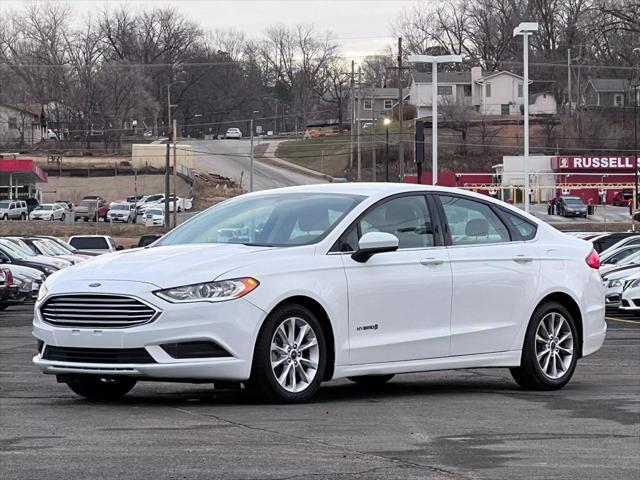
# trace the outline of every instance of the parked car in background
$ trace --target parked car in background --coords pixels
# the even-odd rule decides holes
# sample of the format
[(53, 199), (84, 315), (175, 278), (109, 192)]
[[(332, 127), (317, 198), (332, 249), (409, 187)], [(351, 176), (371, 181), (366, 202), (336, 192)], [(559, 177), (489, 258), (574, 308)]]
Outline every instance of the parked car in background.
[(110, 253), (122, 249), (122, 247), (116, 245), (112, 238), (110, 236), (102, 235), (77, 235), (69, 238), (68, 243), (79, 250), (100, 253)]
[(100, 218), (107, 222), (107, 216), (109, 208), (103, 199), (83, 199), (79, 205), (74, 209), (75, 221), (82, 220), (86, 222), (90, 220), (97, 222)]
[(57, 200), (54, 202), (65, 206), (67, 206), (66, 207), (68, 211), (72, 211), (74, 206), (73, 202), (72, 202), (69, 200)]
[(64, 221), (66, 216), (66, 208), (61, 205), (57, 203), (50, 203), (46, 204), (39, 204), (29, 215), (30, 220), (41, 220), (52, 221), (57, 220)]
[(612, 204), (615, 206), (629, 206), (629, 204), (633, 198), (633, 189), (623, 189), (623, 190), (615, 194), (612, 200)]
[(231, 127), (232, 128), (228, 128), (225, 134), (225, 138), (228, 139), (241, 139), (242, 137), (242, 133), (240, 129), (239, 128)]
[[(172, 230), (150, 247), (114, 254), (56, 274), (45, 283), (35, 307), (33, 334), (43, 345), (32, 361), (44, 373), (58, 375), (75, 394), (94, 399), (115, 399), (128, 393), (139, 380), (228, 381), (243, 382), (266, 401), (289, 403), (311, 400), (323, 381), (345, 377), (366, 385), (387, 383), (395, 374), (448, 369), (492, 367), (509, 368), (515, 381), (525, 390), (556, 390), (568, 384), (579, 360), (601, 348), (606, 334), (604, 290), (598, 270), (599, 258), (589, 242), (568, 236), (521, 210), (480, 194), (441, 187), (389, 183), (369, 184), (346, 183), (302, 186), (251, 193), (222, 202)], [(73, 302), (83, 303), (81, 318), (60, 312), (60, 306)], [(100, 329), (104, 335), (77, 335), (70, 326), (88, 331)], [(114, 319), (103, 311), (117, 308), (131, 313)], [(114, 365), (111, 359), (126, 361), (126, 365)], [(81, 348), (82, 358), (70, 356)]]
[(145, 225), (149, 227), (152, 226), (164, 226), (164, 222), (165, 218), (163, 209), (156, 207), (150, 207), (145, 210), (144, 217)]
[(557, 214), (564, 217), (577, 216), (587, 218), (588, 211), (587, 206), (580, 197), (570, 196), (559, 196), (556, 201), (556, 208)]
[(613, 265), (617, 264), (622, 261), (626, 258), (640, 251), (640, 244), (636, 245), (630, 245), (616, 249), (608, 249), (600, 255), (601, 261), (601, 265)]
[(69, 261), (70, 263), (75, 264), (79, 263), (89, 258), (87, 256), (71, 254), (64, 251), (53, 242), (46, 239), (35, 237), (22, 237), (21, 240), (36, 254), (48, 256), (54, 258), (54, 257)]
[(136, 222), (137, 214), (136, 208), (134, 203), (117, 203), (119, 204), (112, 205), (107, 215), (107, 220), (113, 222), (134, 223)]
[(53, 236), (39, 235), (35, 235), (32, 237), (42, 238), (47, 239), (55, 243), (67, 253), (76, 255), (80, 255), (86, 257), (91, 257), (100, 255), (101, 253), (92, 252), (78, 249), (72, 246), (68, 243), (58, 238)]
[(41, 271), (47, 275), (47, 276), (71, 264), (65, 261), (53, 259), (24, 252), (11, 242), (7, 240), (0, 238), (0, 264), (12, 264), (30, 267)]
[(142, 235), (139, 240), (137, 246), (139, 248), (145, 247), (151, 244), (160, 238), (161, 238), (161, 235), (155, 234), (149, 234), (147, 235)]
[(26, 220), (28, 215), (28, 208), (26, 202), (23, 200), (2, 200), (0, 203), (0, 220), (18, 219), (22, 220)]
[(622, 240), (631, 237), (640, 239), (640, 231), (638, 232), (625, 232), (603, 233), (596, 236), (590, 239), (593, 245), (595, 250), (599, 253), (603, 252), (617, 243)]
[(624, 283), (624, 279), (637, 271), (638, 265), (628, 265), (616, 266), (616, 268), (609, 268), (606, 272), (600, 271), (605, 289), (605, 301), (607, 309), (617, 310), (621, 304), (622, 296), (622, 290)]
[(28, 210), (28, 214), (29, 213), (35, 209), (39, 204), (39, 201), (35, 198), (27, 198), (25, 201), (27, 205)]
[(57, 141), (58, 139), (58, 135), (51, 129), (47, 129), (46, 138), (48, 140), (52, 140)]
[(635, 235), (633, 236), (629, 236), (622, 239), (617, 242), (600, 253), (602, 255), (610, 251), (616, 250), (625, 246), (640, 245), (640, 235)]
[(155, 194), (149, 195), (144, 196), (138, 201), (137, 206), (137, 213), (141, 215), (144, 211), (149, 205), (153, 205), (164, 199), (164, 194)]
[(6, 309), (10, 304), (10, 300), (11, 298), (17, 290), (17, 285), (15, 285), (12, 272), (6, 265), (0, 265), (0, 310)]
[(621, 301), (620, 310), (629, 312), (640, 313), (640, 267), (636, 272), (624, 279), (624, 283), (622, 287)]
[[(7, 264), (5, 267), (12, 271), (13, 277), (22, 280), (22, 298), (18, 301), (29, 301), (34, 300), (37, 296), (39, 289), (46, 279), (46, 275), (37, 269), (13, 264)], [(27, 281), (30, 285), (30, 288), (27, 288)]]

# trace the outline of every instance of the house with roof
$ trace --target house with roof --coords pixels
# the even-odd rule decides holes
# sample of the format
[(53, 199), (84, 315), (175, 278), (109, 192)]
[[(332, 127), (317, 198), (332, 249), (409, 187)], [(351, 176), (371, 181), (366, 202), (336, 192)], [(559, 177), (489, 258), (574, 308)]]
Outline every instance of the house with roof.
[(631, 85), (630, 81), (626, 79), (598, 78), (589, 78), (583, 92), (583, 101), (586, 106), (609, 107), (623, 107), (627, 101), (631, 101)]
[[(437, 80), (438, 105), (455, 103), (465, 105), (483, 115), (521, 115), (524, 102), (523, 77), (508, 71), (490, 72), (483, 71), (480, 67), (472, 67), (469, 71), (457, 72), (439, 72)], [(412, 81), (409, 91), (409, 102), (416, 106), (418, 113), (418, 117), (430, 117), (432, 112), (432, 74), (425, 72), (415, 72), (412, 76)], [(553, 114), (557, 112), (557, 106), (554, 99), (545, 97), (541, 101), (534, 97), (539, 102), (537, 113)]]
[(24, 105), (12, 105), (0, 104), (0, 144), (7, 145), (32, 145), (41, 141), (43, 137), (43, 129), (41, 121), (41, 109), (32, 106)]
[[(362, 87), (359, 91), (356, 89), (354, 98), (355, 102), (355, 118), (360, 120), (361, 125), (372, 124), (375, 119), (379, 119), (386, 115), (391, 116), (392, 109), (398, 102), (399, 88), (382, 88)], [(350, 119), (351, 113), (349, 108), (348, 118)]]

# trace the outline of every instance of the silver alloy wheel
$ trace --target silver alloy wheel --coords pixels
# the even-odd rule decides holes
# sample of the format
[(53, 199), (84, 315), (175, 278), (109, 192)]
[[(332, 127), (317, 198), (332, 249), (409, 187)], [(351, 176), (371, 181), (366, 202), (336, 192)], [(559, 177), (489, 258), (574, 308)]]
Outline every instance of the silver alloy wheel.
[(312, 327), (303, 319), (299, 317), (289, 317), (280, 323), (276, 329), (271, 340), (270, 357), (272, 371), (278, 383), (289, 392), (295, 393), (304, 391), (313, 381), (316, 376), (320, 358), (319, 346), (316, 335)]
[(547, 377), (556, 380), (564, 376), (570, 367), (574, 356), (574, 340), (570, 325), (566, 319), (558, 312), (550, 312), (541, 319), (536, 330), (535, 343), (535, 351), (537, 360), (541, 370)]

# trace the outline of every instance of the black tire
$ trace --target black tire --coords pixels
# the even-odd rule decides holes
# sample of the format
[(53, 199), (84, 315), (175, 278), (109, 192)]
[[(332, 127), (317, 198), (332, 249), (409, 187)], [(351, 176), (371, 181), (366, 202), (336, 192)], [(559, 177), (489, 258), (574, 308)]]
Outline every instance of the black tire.
[[(264, 402), (285, 403), (299, 403), (307, 401), (316, 393), (323, 379), (325, 373), (327, 360), (327, 351), (325, 337), (321, 325), (314, 314), (310, 310), (303, 306), (295, 304), (290, 304), (278, 308), (272, 312), (265, 321), (258, 336), (254, 352), (251, 377), (247, 384), (248, 389), (253, 393), (257, 400)], [(311, 328), (316, 337), (319, 355), (317, 369), (313, 379), (304, 390), (297, 392), (288, 391), (278, 382), (271, 366), (271, 343), (277, 328), (291, 317), (296, 317), (305, 321)]]
[(88, 217), (84, 217), (83, 220), (84, 222), (88, 222), (89, 220), (89, 218)]
[(112, 378), (84, 375), (80, 375), (75, 378), (66, 382), (69, 388), (75, 393), (90, 400), (97, 401), (111, 401), (119, 399), (128, 393), (135, 385), (138, 381), (126, 377)]
[(351, 377), (348, 377), (349, 380), (355, 383), (360, 385), (371, 386), (376, 386), (381, 385), (391, 380), (395, 375), (393, 374), (388, 374), (386, 375), (367, 375)]
[[(525, 390), (556, 390), (565, 386), (570, 380), (573, 375), (577, 363), (579, 339), (574, 319), (567, 309), (562, 304), (555, 302), (546, 302), (538, 307), (533, 314), (528, 326), (524, 341), (521, 360), (521, 365), (510, 369), (510, 373), (518, 385)], [(561, 377), (554, 379), (546, 375), (539, 364), (536, 357), (536, 332), (539, 324), (549, 313), (560, 313), (568, 323), (573, 339), (572, 345), (573, 355), (570, 365)]]
[(9, 215), (5, 214), (1, 217), (2, 220), (6, 221), (8, 220), (8, 216)]
[(65, 221), (65, 214), (63, 213), (60, 218), (60, 221), (63, 222)]

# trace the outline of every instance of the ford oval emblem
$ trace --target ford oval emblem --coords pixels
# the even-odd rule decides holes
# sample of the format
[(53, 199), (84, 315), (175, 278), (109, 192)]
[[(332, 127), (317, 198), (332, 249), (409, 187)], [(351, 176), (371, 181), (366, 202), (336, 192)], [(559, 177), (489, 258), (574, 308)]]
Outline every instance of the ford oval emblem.
[(101, 283), (91, 283), (93, 284), (89, 284), (89, 287), (95, 288), (96, 287), (100, 287), (101, 285)]

